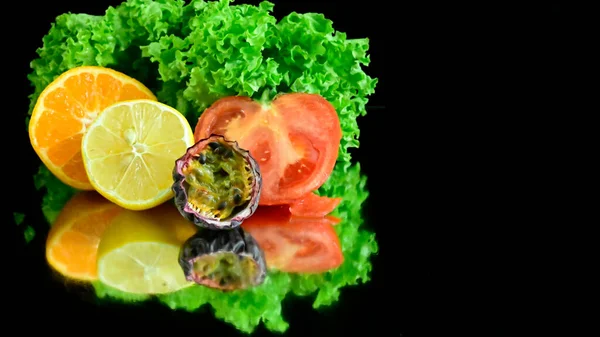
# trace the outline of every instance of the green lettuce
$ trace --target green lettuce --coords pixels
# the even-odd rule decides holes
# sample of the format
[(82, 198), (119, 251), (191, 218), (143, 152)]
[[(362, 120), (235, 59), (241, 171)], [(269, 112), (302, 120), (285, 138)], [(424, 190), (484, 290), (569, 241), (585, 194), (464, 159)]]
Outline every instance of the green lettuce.
[[(35, 236), (35, 232), (34, 228), (28, 225), (26, 225), (24, 230), (23, 232), (24, 238), (26, 243), (29, 243)], [(23, 222), (25, 218), (25, 214), (16, 212), (14, 212), (13, 215), (14, 221), (17, 226), (21, 225)]]
[[(371, 269), (370, 256), (378, 251), (375, 234), (362, 228), (364, 221), (361, 215), (362, 206), (368, 195), (366, 188), (366, 176), (360, 174), (360, 164), (340, 163), (336, 167), (327, 182), (318, 191), (319, 195), (344, 198), (332, 215), (339, 217), (342, 221), (335, 228), (339, 238), (345, 261), (339, 268), (323, 274), (303, 275), (280, 273), (271, 273), (261, 286), (249, 290), (226, 293), (199, 286), (195, 286), (171, 294), (155, 297), (161, 302), (174, 309), (194, 311), (207, 304), (215, 308), (215, 316), (234, 325), (238, 330), (251, 333), (262, 320), (269, 330), (284, 332), (288, 326), (281, 312), (281, 302), (290, 293), (302, 296), (316, 294), (313, 307), (317, 308), (334, 303), (338, 298), (341, 287), (368, 282)], [(52, 176), (48, 180), (53, 183), (47, 186), (47, 193), (43, 200), (43, 211), (49, 223), (53, 222), (63, 206), (73, 194), (73, 189), (63, 184)], [(95, 281), (94, 286), (98, 298), (116, 299), (126, 302), (136, 302), (150, 300), (152, 296), (125, 293)]]
[[(269, 330), (283, 332), (289, 327), (282, 314), (282, 300), (290, 294), (304, 296), (316, 294), (313, 304), (315, 309), (332, 304), (337, 301), (342, 287), (367, 282), (372, 266), (370, 260), (371, 255), (377, 253), (378, 249), (375, 234), (362, 228), (364, 221), (361, 215), (362, 206), (368, 196), (366, 188), (366, 176), (361, 174), (359, 164), (344, 163), (337, 165), (328, 181), (318, 190), (318, 194), (333, 197), (342, 197), (342, 201), (332, 214), (340, 218), (341, 222), (335, 228), (339, 238), (345, 262), (336, 269), (322, 274), (300, 275), (277, 272), (269, 274), (265, 282), (261, 286), (247, 290), (226, 293), (200, 286), (193, 286), (168, 295), (153, 296), (125, 293), (98, 282), (93, 283), (98, 298), (118, 300), (125, 302), (137, 302), (155, 299), (174, 309), (194, 311), (205, 305), (210, 305), (215, 311), (215, 316), (234, 325), (239, 330), (251, 333), (262, 320)], [(45, 215), (51, 223), (57, 214), (72, 194), (72, 189), (60, 183), (50, 186), (47, 194), (54, 197), (44, 199)]]
[(64, 14), (58, 17), (43, 41), (43, 46), (37, 50), (39, 57), (31, 63), (33, 71), (28, 77), (35, 89), (31, 97), (30, 114), (38, 96), (49, 83), (66, 70), (83, 65), (97, 65), (116, 69), (140, 80), (156, 93), (159, 100), (178, 109), (194, 126), (201, 112), (218, 98), (231, 95), (245, 95), (260, 99), (264, 93), (299, 92), (318, 93), (332, 103), (339, 115), (343, 133), (338, 159), (346, 162), (350, 161), (349, 147), (358, 147), (359, 131), (356, 118), (366, 114), (367, 96), (373, 93), (377, 80), (370, 77), (362, 70), (362, 65), (368, 65), (368, 39), (347, 39), (346, 34), (334, 31), (332, 22), (320, 14), (309, 13), (305, 14), (291, 13), (278, 22), (271, 14), (273, 4), (263, 1), (259, 6), (245, 5), (233, 5), (227, 0), (209, 2), (197, 0), (185, 5), (184, 1), (166, 0), (129, 0), (115, 8), (109, 8), (103, 17), (84, 14)]
[[(279, 21), (271, 15), (274, 5), (266, 1), (258, 5), (233, 5), (231, 0), (212, 1), (144, 0), (129, 0), (99, 16), (83, 14), (63, 14), (56, 19), (37, 52), (39, 57), (31, 62), (32, 72), (28, 77), (34, 88), (30, 98), (30, 114), (41, 91), (64, 71), (81, 65), (96, 65), (112, 68), (136, 78), (157, 94), (158, 100), (182, 111), (193, 127), (204, 109), (221, 97), (232, 95), (246, 95), (258, 99), (271, 98), (274, 93), (293, 92), (318, 93), (332, 103), (338, 113), (343, 133), (337, 164), (331, 177), (317, 192), (322, 195), (344, 197), (334, 214), (343, 220), (336, 228), (345, 258), (344, 264), (335, 270), (317, 275), (270, 274), (263, 285), (250, 290), (225, 293), (198, 286), (167, 295), (152, 297), (124, 293), (96, 282), (94, 286), (98, 297), (129, 302), (157, 300), (174, 309), (192, 311), (209, 304), (218, 317), (232, 324), (241, 331), (250, 332), (262, 321), (269, 330), (284, 331), (289, 327), (281, 313), (281, 302), (288, 295), (314, 295), (314, 308), (329, 305), (337, 300), (342, 287), (368, 281), (371, 268), (370, 257), (378, 249), (373, 233), (362, 229), (361, 206), (369, 194), (365, 189), (366, 178), (361, 174), (359, 164), (352, 164), (348, 148), (359, 147), (357, 117), (366, 115), (367, 96), (373, 93), (377, 80), (368, 76), (361, 67), (368, 65), (368, 39), (348, 39), (344, 33), (334, 31), (332, 22), (320, 14), (290, 14)], [(42, 202), (42, 212), (51, 225), (64, 205), (76, 191), (62, 183), (42, 164), (34, 178), (35, 188), (46, 190)]]

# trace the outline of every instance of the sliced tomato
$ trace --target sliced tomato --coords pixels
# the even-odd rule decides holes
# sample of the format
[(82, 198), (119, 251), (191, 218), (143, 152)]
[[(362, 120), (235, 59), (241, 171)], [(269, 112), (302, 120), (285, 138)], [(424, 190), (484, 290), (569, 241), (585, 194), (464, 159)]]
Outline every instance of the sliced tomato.
[(310, 217), (322, 217), (332, 212), (339, 204), (342, 200), (342, 198), (331, 198), (323, 196), (319, 196), (313, 193), (310, 193), (297, 200), (290, 205), (289, 210), (292, 215)]
[(213, 134), (224, 135), (227, 139), (237, 141), (239, 146), (249, 151), (259, 164), (263, 181), (259, 204), (264, 205), (288, 204), (319, 188), (331, 174), (337, 159), (342, 133), (337, 113), (331, 104), (321, 96), (315, 94), (291, 93), (278, 95), (270, 104), (264, 105), (247, 97), (234, 96), (220, 99), (202, 113), (195, 130), (196, 141), (206, 138)]
[(341, 222), (341, 219), (334, 216), (329, 216), (329, 215), (324, 217), (325, 221), (331, 225), (334, 226)]
[(332, 225), (336, 219), (332, 217), (300, 217), (291, 215), (286, 207), (277, 207), (259, 206), (255, 214), (242, 224), (242, 228), (252, 235), (264, 252), (268, 268), (293, 273), (319, 273), (333, 269), (341, 265), (344, 259), (339, 240)]

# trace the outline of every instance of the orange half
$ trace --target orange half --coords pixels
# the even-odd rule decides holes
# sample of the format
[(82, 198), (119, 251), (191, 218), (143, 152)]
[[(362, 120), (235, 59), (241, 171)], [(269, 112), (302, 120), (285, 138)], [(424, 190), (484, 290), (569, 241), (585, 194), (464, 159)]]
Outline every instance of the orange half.
[(154, 94), (140, 82), (124, 74), (108, 68), (89, 66), (83, 66), (68, 70), (57, 78), (42, 91), (32, 112), (29, 127), (29, 135), (32, 146), (42, 161), (54, 175), (67, 185), (83, 190), (93, 190), (83, 165), (81, 151), (81, 142), (83, 134), (92, 121), (107, 107), (117, 102), (136, 99), (147, 99), (156, 100)]
[(46, 243), (46, 258), (51, 267), (68, 278), (87, 281), (97, 280), (97, 253), (100, 239), (105, 230), (112, 221), (123, 209), (107, 200), (96, 192), (86, 191), (77, 194), (71, 199), (67, 203), (57, 218), (48, 235)]

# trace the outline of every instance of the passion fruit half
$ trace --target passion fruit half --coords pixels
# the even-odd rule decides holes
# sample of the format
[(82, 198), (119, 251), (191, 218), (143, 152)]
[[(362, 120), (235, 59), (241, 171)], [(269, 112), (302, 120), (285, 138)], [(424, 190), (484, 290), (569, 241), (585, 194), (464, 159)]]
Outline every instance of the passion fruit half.
[(186, 279), (201, 285), (226, 291), (244, 289), (262, 284), (266, 276), (266, 264), (264, 254), (252, 236), (240, 227), (230, 230), (218, 231), (202, 229), (186, 241), (180, 250), (179, 263), (184, 272)]
[(229, 141), (220, 135), (213, 135), (199, 141), (187, 150), (186, 154), (177, 160), (173, 173), (174, 182), (173, 187), (175, 204), (181, 214), (186, 218), (201, 227), (212, 229), (230, 229), (238, 226), (255, 212), (259, 202), (262, 180), (258, 164), (248, 151), (239, 147), (236, 141)]

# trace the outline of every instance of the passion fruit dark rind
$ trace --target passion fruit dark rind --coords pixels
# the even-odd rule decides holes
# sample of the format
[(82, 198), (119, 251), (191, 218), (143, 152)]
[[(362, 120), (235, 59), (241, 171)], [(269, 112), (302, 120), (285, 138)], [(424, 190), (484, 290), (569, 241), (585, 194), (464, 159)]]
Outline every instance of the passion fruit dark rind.
[(262, 284), (266, 276), (266, 265), (264, 253), (252, 236), (239, 227), (231, 230), (216, 231), (203, 229), (187, 240), (180, 250), (179, 263), (184, 272), (186, 279), (207, 287), (228, 291), (232, 290), (243, 289)]
[(213, 135), (199, 141), (187, 150), (186, 154), (176, 161), (173, 176), (174, 182), (173, 186), (175, 205), (184, 217), (201, 227), (212, 229), (230, 229), (239, 226), (243, 221), (254, 213), (258, 205), (262, 183), (259, 165), (247, 150), (241, 149), (235, 141), (229, 141), (220, 135)]

